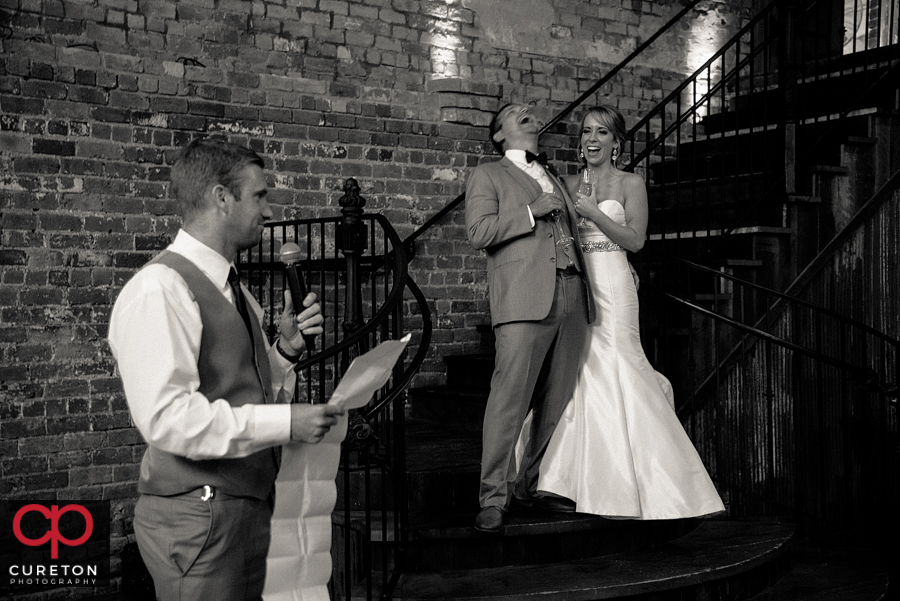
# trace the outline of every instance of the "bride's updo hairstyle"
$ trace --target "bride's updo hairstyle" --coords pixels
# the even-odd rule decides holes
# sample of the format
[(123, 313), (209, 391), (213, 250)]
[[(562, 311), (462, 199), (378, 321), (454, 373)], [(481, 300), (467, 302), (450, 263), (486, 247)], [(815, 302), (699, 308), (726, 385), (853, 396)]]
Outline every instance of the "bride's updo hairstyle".
[[(600, 123), (609, 129), (613, 135), (620, 148), (619, 153), (623, 152), (623, 146), (627, 133), (624, 116), (615, 108), (604, 105), (598, 105), (587, 110), (581, 120), (578, 133), (578, 141), (577, 145), (580, 150), (582, 133), (584, 129), (584, 125), (588, 116), (592, 116)], [(581, 159), (583, 166), (586, 166), (586, 160), (582, 157)]]

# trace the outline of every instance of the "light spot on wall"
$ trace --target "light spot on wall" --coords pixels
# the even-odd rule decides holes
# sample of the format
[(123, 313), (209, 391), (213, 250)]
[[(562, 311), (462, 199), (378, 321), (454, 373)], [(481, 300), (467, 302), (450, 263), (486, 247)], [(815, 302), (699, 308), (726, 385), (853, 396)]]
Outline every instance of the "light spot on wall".
[[(685, 61), (688, 71), (693, 74), (704, 65), (725, 43), (730, 35), (728, 25), (727, 18), (714, 9), (706, 12), (700, 12), (690, 22), (690, 33), (687, 39)], [(712, 85), (720, 79), (722, 71), (721, 64), (721, 59), (715, 61), (697, 77), (696, 86), (689, 87), (690, 99), (693, 105), (702, 99)], [(709, 103), (705, 103), (698, 110), (698, 117), (705, 117), (709, 111)]]
[(433, 170), (433, 180), (450, 181), (455, 181), (459, 178), (459, 174), (456, 170), (447, 168), (445, 169), (439, 168)]
[[(431, 29), (429, 41), (431, 46), (430, 55), (432, 70), (431, 79), (459, 77), (459, 70), (457, 52), (462, 46), (462, 40), (459, 34), (459, 23), (451, 20), (437, 18)], [(456, 0), (445, 0), (448, 6), (456, 4)]]

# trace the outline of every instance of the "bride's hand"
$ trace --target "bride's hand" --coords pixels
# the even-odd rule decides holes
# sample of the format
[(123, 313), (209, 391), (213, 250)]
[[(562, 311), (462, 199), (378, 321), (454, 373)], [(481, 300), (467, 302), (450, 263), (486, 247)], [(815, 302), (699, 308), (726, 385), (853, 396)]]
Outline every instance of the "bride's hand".
[(578, 215), (594, 220), (593, 217), (599, 209), (593, 193), (589, 196), (586, 196), (580, 193), (576, 193), (574, 201), (575, 210)]

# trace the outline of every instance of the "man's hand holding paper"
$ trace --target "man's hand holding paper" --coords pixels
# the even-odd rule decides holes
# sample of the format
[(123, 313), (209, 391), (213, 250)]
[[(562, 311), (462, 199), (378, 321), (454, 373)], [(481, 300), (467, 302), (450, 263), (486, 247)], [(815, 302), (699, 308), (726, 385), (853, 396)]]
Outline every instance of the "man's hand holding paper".
[(390, 340), (383, 342), (370, 351), (354, 359), (331, 396), (328, 404), (346, 410), (362, 407), (368, 403), (376, 391), (386, 384), (391, 374), (393, 367), (410, 340), (412, 335), (408, 334), (399, 340)]
[(298, 403), (291, 405), (291, 440), (294, 441), (314, 444), (319, 442), (338, 421), (338, 417), (344, 415), (344, 408), (334, 405)]

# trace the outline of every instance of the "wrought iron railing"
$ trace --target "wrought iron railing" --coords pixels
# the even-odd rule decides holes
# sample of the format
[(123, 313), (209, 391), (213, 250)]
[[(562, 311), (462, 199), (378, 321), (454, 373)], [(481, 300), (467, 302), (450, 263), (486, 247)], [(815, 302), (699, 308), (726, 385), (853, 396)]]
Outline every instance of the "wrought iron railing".
[[(650, 199), (650, 243), (636, 260), (648, 291), (663, 289), (661, 294), (645, 294), (643, 305), (648, 350), (665, 373), (674, 374), (704, 454), (733, 492), (732, 505), (742, 513), (790, 508), (808, 523), (823, 523), (858, 500), (837, 470), (866, 471), (862, 457), (877, 447), (884, 456), (892, 453), (889, 442), (896, 434), (896, 416), (890, 413), (897, 380), (896, 344), (876, 332), (772, 291), (772, 285), (783, 289), (837, 230), (827, 211), (812, 210), (822, 184), (812, 171), (819, 165), (840, 165), (840, 144), (848, 139), (879, 138), (875, 161), (884, 162), (882, 178), (895, 170), (898, 153), (890, 128), (876, 135), (865, 117), (893, 105), (900, 57), (898, 0), (776, 0), (765, 7), (707, 61), (632, 128), (620, 165), (645, 177)], [(576, 133), (562, 120), (599, 89), (612, 73), (543, 128), (558, 134)], [(873, 431), (838, 434), (839, 426), (870, 410), (879, 417), (866, 423)], [(403, 242), (408, 246), (464, 200), (460, 195)], [(822, 454), (840, 454), (842, 466), (829, 472), (823, 460), (805, 455), (808, 443)], [(696, 259), (695, 265), (666, 263), (647, 251), (652, 248)], [(770, 287), (758, 287), (727, 275), (736, 272)], [(848, 437), (837, 446), (821, 432)], [(843, 497), (833, 490), (838, 480), (846, 483)], [(851, 446), (850, 436), (865, 440), (861, 448)], [(751, 236), (763, 242), (747, 249)], [(897, 464), (881, 460), (878, 470)], [(869, 479), (867, 493), (878, 487)], [(844, 29), (854, 32), (843, 42)]]
[[(894, 175), (786, 294), (734, 277), (724, 268), (716, 269), (656, 252), (658, 280), (642, 285), (642, 325), (651, 342), (645, 345), (654, 364), (666, 374), (683, 374), (683, 380), (673, 382), (682, 418), (709, 470), (725, 495), (732, 515), (792, 514), (805, 533), (821, 532), (824, 528), (873, 526), (900, 501), (900, 460), (896, 452), (898, 383), (900, 379), (900, 343), (894, 323), (898, 308), (896, 250), (900, 234), (896, 224), (900, 207), (900, 174)], [(872, 298), (871, 290), (885, 290), (884, 298)], [(836, 311), (818, 306), (825, 301)], [(866, 282), (869, 294), (860, 292)]]
[[(621, 62), (608, 72), (585, 92), (542, 127), (539, 133), (543, 134), (555, 128), (569, 115), (588, 100), (595, 97), (595, 94), (653, 44), (660, 37), (667, 32), (675, 25), (702, 0), (691, 0), (656, 32), (645, 40)], [(413, 256), (415, 251), (415, 241), (425, 233), (442, 221), (444, 217), (464, 202), (465, 193), (457, 196), (435, 214), (428, 219), (403, 241), (409, 256)]]
[[(784, 288), (831, 239), (840, 225), (832, 213), (845, 198), (830, 198), (825, 212), (818, 209), (824, 178), (813, 173), (820, 164), (841, 172), (845, 143), (872, 143), (872, 152), (847, 171), (858, 194), (868, 198), (874, 187), (898, 168), (896, 135), (879, 124), (878, 109), (894, 107), (899, 59), (896, 1), (866, 2), (872, 29), (886, 23), (883, 35), (845, 51), (835, 41), (834, 13), (845, 5), (831, 0), (772, 3), (631, 131), (628, 168), (645, 176), (651, 203), (650, 242), (637, 261), (646, 281), (642, 310), (646, 345), (659, 369), (672, 376), (682, 402), (681, 413), (715, 479), (726, 490), (733, 515), (793, 514), (806, 532), (833, 525), (858, 526), (870, 523), (866, 502), (886, 510), (897, 503), (896, 414), (899, 343), (880, 329), (847, 319), (842, 313), (876, 305), (871, 298), (810, 297), (837, 309), (829, 312), (799, 298), (799, 286), (782, 295), (759, 281)], [(897, 229), (884, 221), (882, 235)], [(672, 255), (696, 257), (696, 264)], [(832, 284), (843, 277), (831, 272)]]
[[(247, 274), (248, 286), (266, 310), (268, 334), (274, 337), (285, 283), (282, 264), (277, 260), (282, 244), (292, 242), (300, 246), (304, 257), (297, 263), (310, 291), (317, 293), (325, 318), (323, 335), (316, 340), (317, 351), (296, 366), (299, 382), (296, 402), (325, 403), (352, 359), (384, 340), (401, 338), (406, 330), (418, 334), (409, 347), (416, 349), (411, 361), (401, 357), (389, 381), (367, 406), (351, 415), (347, 437), (342, 446), (337, 502), (333, 516), (333, 571), (331, 587), (332, 598), (373, 598), (373, 590), (389, 596), (402, 570), (408, 520), (407, 511), (405, 444), (405, 391), (424, 360), (433, 330), (427, 301), (407, 272), (407, 258), (401, 240), (384, 215), (364, 213), (358, 185), (352, 178), (345, 183), (340, 216), (293, 220), (268, 224), (261, 244), (239, 256), (239, 268)], [(405, 304), (411, 300), (418, 306), (413, 315), (406, 314)]]
[[(848, 118), (877, 112), (878, 107), (893, 106), (899, 53), (897, 0), (853, 0), (853, 13), (866, 12), (870, 17), (865, 44), (841, 44), (841, 29), (834, 13), (844, 14), (845, 0), (778, 0), (768, 5), (705, 63), (636, 124), (627, 137), (625, 170), (641, 173), (647, 182), (651, 211), (649, 236), (672, 252), (705, 260), (734, 251), (736, 234), (759, 232), (774, 235), (796, 233), (798, 216), (789, 209), (794, 203), (815, 200), (812, 172), (818, 165), (839, 165), (839, 144), (849, 136), (866, 137), (866, 123), (851, 123)], [(821, 243), (831, 238), (827, 227)]]
[[(849, 117), (863, 98), (873, 106), (890, 100), (900, 53), (898, 0), (773, 0), (630, 130), (620, 162), (626, 170), (644, 174), (650, 195), (650, 239), (676, 241), (691, 240), (690, 255), (698, 258), (709, 250), (709, 244), (695, 242), (756, 228), (785, 228), (784, 204), (791, 195), (810, 194), (808, 182), (799, 182), (814, 161), (831, 159), (822, 155), (823, 137), (827, 132), (846, 137), (847, 130), (824, 130), (817, 125)], [(540, 132), (571, 133), (562, 121), (580, 106), (597, 97), (598, 91), (699, 3), (691, 2), (623, 61), (544, 126)], [(415, 241), (464, 201), (465, 194), (457, 196), (404, 240), (409, 256), (413, 255)], [(857, 33), (843, 40), (847, 29)]]

